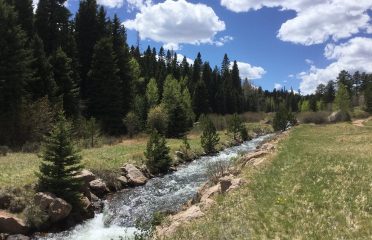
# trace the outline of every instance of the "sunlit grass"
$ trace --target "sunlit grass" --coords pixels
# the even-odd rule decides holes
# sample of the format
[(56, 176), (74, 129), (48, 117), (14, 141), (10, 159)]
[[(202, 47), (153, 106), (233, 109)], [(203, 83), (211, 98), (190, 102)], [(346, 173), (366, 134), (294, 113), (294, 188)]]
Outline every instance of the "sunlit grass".
[(288, 138), (279, 144), (279, 153), (271, 158), (262, 169), (246, 169), (243, 175), (250, 180), (250, 183), (234, 193), (218, 197), (218, 205), (212, 208), (205, 217), (190, 224), (179, 230), (171, 239), (369, 239), (372, 235), (372, 126), (371, 121), (364, 127), (357, 127), (350, 124), (341, 124), (320, 126), (308, 125), (302, 125), (293, 130)]
[[(83, 158), (82, 161), (85, 167), (92, 170), (99, 169), (99, 170), (106, 169), (110, 170), (113, 169), (117, 170), (126, 163), (143, 164), (144, 158), (144, 152), (146, 147), (147, 139), (147, 135), (142, 135), (133, 139), (125, 139), (120, 143), (113, 145), (105, 145), (101, 147), (88, 149), (84, 149), (80, 152)], [(5, 187), (20, 187), (28, 184), (32, 184), (36, 182), (35, 172), (37, 172), (40, 161), (37, 154), (27, 153), (10, 153), (5, 157), (0, 156), (0, 188)], [(202, 149), (200, 145), (200, 133), (191, 133), (188, 137), (191, 149), (196, 152), (202, 152)], [(182, 139), (167, 139), (167, 143), (171, 150), (170, 152), (172, 157), (174, 157), (174, 152), (179, 149), (179, 148), (182, 143)], [(228, 137), (222, 130), (219, 132), (221, 143), (228, 141)]]

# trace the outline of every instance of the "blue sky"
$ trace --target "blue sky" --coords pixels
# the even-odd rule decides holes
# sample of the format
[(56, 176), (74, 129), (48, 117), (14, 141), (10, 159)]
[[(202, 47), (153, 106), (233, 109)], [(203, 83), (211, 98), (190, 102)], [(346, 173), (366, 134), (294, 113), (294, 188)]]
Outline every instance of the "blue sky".
[[(207, 1), (187, 0), (175, 1), (171, 0), (98, 0), (99, 4), (105, 4), (109, 17), (116, 13), (127, 27), (129, 44), (136, 44), (137, 29), (141, 36), (141, 50), (145, 50), (148, 44), (158, 49), (162, 46), (177, 49), (177, 53), (184, 55), (191, 59), (195, 57), (197, 52), (201, 52), (203, 60), (208, 61), (213, 65), (220, 65), (224, 54), (228, 53), (230, 60), (238, 60), (242, 77), (248, 76), (255, 84), (269, 90), (281, 87), (300, 89), (304, 93), (311, 93), (318, 84), (335, 78), (340, 70), (345, 69), (352, 72), (358, 70), (368, 72), (372, 70), (372, 25), (371, 18), (372, 0), (361, 0), (357, 1), (345, 0), (214, 0)], [(78, 1), (70, 0), (68, 4), (71, 11), (76, 12)]]

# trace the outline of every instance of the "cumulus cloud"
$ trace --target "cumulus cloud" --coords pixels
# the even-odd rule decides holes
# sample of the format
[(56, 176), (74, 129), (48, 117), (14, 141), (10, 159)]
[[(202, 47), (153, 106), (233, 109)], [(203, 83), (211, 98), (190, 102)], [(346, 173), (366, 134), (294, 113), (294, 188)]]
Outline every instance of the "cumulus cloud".
[(276, 90), (281, 90), (282, 89), (282, 85), (278, 83), (276, 83), (275, 82), (274, 87)]
[(129, 11), (131, 11), (144, 8), (152, 5), (152, 0), (127, 0), (128, 8)]
[(366, 11), (372, 8), (372, 0), (366, 0), (355, 1), (347, 0), (331, 0), (327, 1), (321, 0), (221, 0), (221, 5), (235, 12), (245, 12), (251, 10), (258, 10), (264, 7), (278, 7), (284, 10), (293, 10), (297, 12), (297, 16), (289, 20), (282, 24), (278, 32), (277, 36), (280, 40), (306, 45), (319, 44), (325, 42), (329, 39), (336, 41), (349, 37), (361, 31), (370, 31), (370, 17)]
[[(183, 61), (184, 55), (177, 53), (177, 61), (180, 63)], [(191, 65), (192, 64), (194, 63), (194, 60), (186, 57), (187, 62)]]
[(243, 62), (239, 62), (238, 60), (237, 64), (239, 69), (240, 77), (243, 79), (247, 78), (247, 79), (251, 80), (256, 79), (260, 79), (266, 72), (262, 67), (256, 66), (252, 66), (251, 64)]
[(119, 8), (123, 6), (124, 4), (124, 0), (97, 0), (97, 3), (106, 7), (111, 8)]
[(317, 68), (316, 66), (312, 65), (308, 71), (299, 73), (297, 77), (301, 79), (300, 88), (303, 94), (308, 94), (313, 93), (318, 85), (335, 79), (340, 71), (346, 70), (352, 73), (356, 71), (369, 72), (371, 71), (372, 63), (372, 39), (364, 37), (357, 37), (339, 45), (329, 44), (325, 47), (324, 56), (329, 60), (333, 60), (334, 62), (324, 68)]
[(179, 49), (180, 44), (213, 44), (215, 36), (218, 32), (225, 30), (225, 24), (216, 14), (212, 8), (204, 4), (196, 4), (190, 3), (184, 0), (175, 1), (171, 0), (167, 0), (164, 2), (151, 5), (151, 4), (141, 8), (139, 13), (137, 13), (135, 19), (125, 21), (124, 25), (129, 29), (135, 30), (139, 32), (141, 39), (150, 39), (155, 41), (164, 43), (167, 48)]

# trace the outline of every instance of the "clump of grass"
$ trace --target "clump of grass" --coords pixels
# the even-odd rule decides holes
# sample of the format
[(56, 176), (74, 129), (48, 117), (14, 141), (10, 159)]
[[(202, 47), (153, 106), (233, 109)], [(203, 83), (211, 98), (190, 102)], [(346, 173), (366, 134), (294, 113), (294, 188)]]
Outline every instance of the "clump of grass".
[(266, 163), (262, 169), (248, 168), (244, 170), (245, 177), (250, 179), (250, 183), (227, 195), (220, 197), (218, 204), (209, 211), (205, 217), (179, 229), (170, 239), (309, 239), (368, 239), (372, 234), (372, 190), (370, 185), (372, 181), (372, 149), (371, 145), (372, 133), (372, 125), (370, 120), (365, 127), (359, 128), (347, 123), (332, 125), (302, 125), (294, 129), (288, 138), (279, 144), (279, 153)]

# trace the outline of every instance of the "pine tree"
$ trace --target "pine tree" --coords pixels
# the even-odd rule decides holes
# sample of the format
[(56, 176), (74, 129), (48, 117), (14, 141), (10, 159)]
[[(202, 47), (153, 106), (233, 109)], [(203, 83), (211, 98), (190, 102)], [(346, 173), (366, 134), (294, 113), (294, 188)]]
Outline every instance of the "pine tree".
[(241, 130), (244, 126), (243, 127), (243, 123), (240, 117), (235, 112), (228, 120), (228, 132), (229, 132), (233, 135), (233, 139), (236, 141), (239, 140), (239, 135), (242, 131)]
[(336, 109), (346, 113), (350, 111), (351, 109), (351, 101), (349, 93), (346, 86), (341, 83), (340, 83), (336, 94), (335, 101), (335, 105)]
[(203, 115), (202, 115), (200, 120), (202, 129), (201, 141), (201, 145), (207, 154), (214, 153), (216, 152), (216, 146), (218, 143), (220, 139), (213, 123), (207, 116)]
[(57, 121), (45, 141), (41, 157), (43, 158), (40, 167), (40, 172), (37, 174), (39, 179), (39, 187), (40, 191), (50, 192), (73, 204), (77, 204), (79, 200), (79, 191), (83, 184), (74, 176), (82, 169), (82, 165), (80, 163), (81, 157), (76, 149), (72, 140), (72, 125), (65, 118), (62, 111), (57, 115)]
[(366, 105), (366, 108), (367, 112), (372, 113), (372, 82), (371, 82), (369, 83), (368, 83), (364, 92), (365, 101)]
[(130, 56), (128, 47), (127, 43), (126, 29), (125, 31), (124, 25), (121, 24), (119, 19), (115, 13), (112, 26), (113, 49), (117, 59), (117, 66), (119, 70), (118, 75), (120, 79), (121, 83), (123, 110), (124, 115), (129, 112), (132, 101), (133, 96), (132, 91), (132, 79), (130, 67)]
[(123, 130), (122, 119), (124, 115), (122, 105), (122, 94), (120, 78), (118, 76), (118, 69), (113, 51), (112, 38), (103, 38), (95, 45), (91, 69), (89, 73), (89, 82), (90, 80), (88, 96), (89, 96), (88, 103), (88, 112), (99, 121), (102, 123), (103, 130), (107, 133), (112, 134), (120, 134)]
[(276, 113), (273, 120), (273, 127), (275, 131), (284, 131), (288, 128), (289, 124), (294, 125), (296, 121), (296, 120), (292, 113), (288, 111), (288, 109), (283, 105), (282, 105), (279, 107), (279, 111), (277, 112)]
[(64, 6), (65, 0), (40, 0), (36, 11), (35, 20), (35, 25), (36, 31), (38, 35), (43, 41), (46, 53), (49, 56), (60, 47), (64, 50), (66, 50), (65, 45), (67, 41), (69, 23), (68, 18), (69, 20), (70, 13), (68, 9)]
[(172, 160), (169, 155), (170, 148), (166, 145), (166, 141), (164, 136), (160, 135), (155, 129), (151, 134), (149, 139), (147, 143), (147, 147), (145, 152), (144, 154), (147, 160), (146, 164), (151, 173), (157, 174), (162, 173), (166, 173), (168, 172), (172, 162)]
[(73, 73), (71, 69), (71, 59), (67, 57), (65, 53), (62, 48), (58, 48), (56, 52), (53, 55), (51, 59), (51, 63), (53, 66), (53, 72), (55, 81), (58, 87), (57, 94), (61, 99), (63, 108), (67, 116), (71, 117), (76, 119), (79, 115), (80, 111), (79, 106), (79, 95), (78, 88), (77, 84), (73, 81), (72, 76)]
[(352, 93), (352, 90), (353, 80), (351, 76), (347, 71), (344, 70), (340, 72), (337, 78), (337, 84), (339, 89), (342, 84), (345, 87), (350, 97)]
[(148, 84), (147, 83), (146, 94), (147, 104), (149, 108), (153, 107), (158, 104), (159, 98), (158, 89), (156, 81), (154, 78), (151, 78)]
[(196, 58), (194, 61), (192, 74), (192, 78), (189, 86), (188, 86), (191, 93), (194, 93), (194, 89), (196, 85), (199, 81), (201, 77), (201, 70), (203, 62), (202, 61), (200, 52), (199, 51)]
[(80, 66), (81, 81), (80, 88), (81, 95), (83, 99), (87, 99), (87, 75), (90, 69), (92, 60), (93, 50), (95, 45), (98, 40), (97, 25), (97, 5), (96, 0), (84, 0), (80, 2), (78, 11), (76, 14), (75, 18), (76, 34), (75, 34), (79, 60)]
[(56, 101), (55, 97), (56, 97), (57, 86), (54, 79), (52, 66), (49, 61), (45, 54), (44, 47), (42, 40), (36, 34), (31, 43), (31, 45), (33, 52), (33, 61), (31, 65), (33, 71), (33, 77), (31, 81), (27, 84), (28, 86), (27, 88), (30, 93), (31, 99), (34, 101), (43, 97), (46, 96), (48, 97), (49, 101), (54, 102)]
[(15, 11), (2, 0), (0, 0), (0, 34), (1, 38), (0, 43), (0, 111), (0, 145), (7, 145), (12, 146), (21, 144), (24, 139), (22, 139), (22, 111), (25, 101), (25, 84), (31, 80), (32, 75), (30, 67), (30, 63), (32, 58), (32, 53), (26, 49), (26, 36), (24, 32), (17, 23), (18, 22)]
[(193, 96), (193, 110), (197, 118), (203, 113), (209, 113), (210, 109), (209, 107), (208, 96), (208, 91), (204, 82), (205, 81), (199, 80), (196, 85), (195, 88)]
[(30, 39), (33, 37), (34, 33), (34, 23), (33, 2), (32, 0), (8, 0), (9, 4), (14, 6), (14, 9), (17, 13), (18, 18), (18, 23), (25, 32), (27, 34), (27, 38)]

